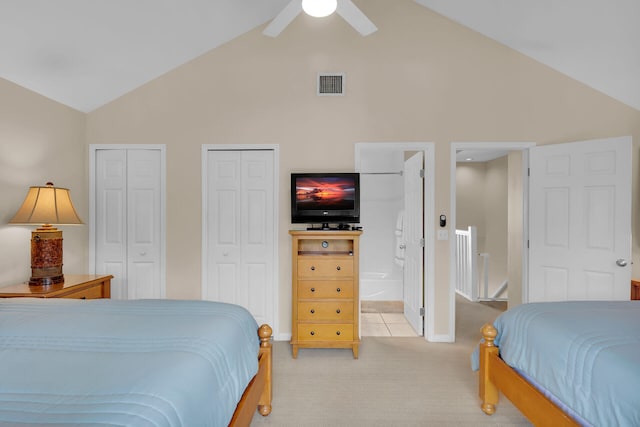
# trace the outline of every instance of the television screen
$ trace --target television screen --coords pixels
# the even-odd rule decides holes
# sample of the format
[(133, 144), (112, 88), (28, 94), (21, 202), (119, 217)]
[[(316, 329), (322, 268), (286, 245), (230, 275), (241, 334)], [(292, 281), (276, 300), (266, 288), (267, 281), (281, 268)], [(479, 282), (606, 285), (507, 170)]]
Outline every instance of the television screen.
[(359, 223), (359, 174), (355, 173), (293, 173), (291, 177), (292, 205), (292, 223)]

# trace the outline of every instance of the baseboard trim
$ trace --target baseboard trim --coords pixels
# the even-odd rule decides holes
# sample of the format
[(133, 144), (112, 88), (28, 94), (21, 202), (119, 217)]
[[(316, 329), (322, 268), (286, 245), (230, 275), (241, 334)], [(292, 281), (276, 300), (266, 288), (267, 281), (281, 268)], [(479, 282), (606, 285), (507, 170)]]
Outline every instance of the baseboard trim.
[(455, 342), (455, 340), (452, 336), (447, 334), (448, 335), (428, 335), (426, 340), (430, 342), (434, 342), (439, 343), (437, 342), (446, 343), (451, 343)]

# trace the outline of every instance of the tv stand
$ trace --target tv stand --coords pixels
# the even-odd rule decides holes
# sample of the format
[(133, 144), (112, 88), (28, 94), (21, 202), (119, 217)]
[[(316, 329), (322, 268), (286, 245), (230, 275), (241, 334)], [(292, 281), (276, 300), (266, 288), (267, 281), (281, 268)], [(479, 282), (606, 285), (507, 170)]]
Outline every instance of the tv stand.
[(352, 230), (352, 227), (348, 224), (336, 224), (335, 226), (331, 227), (329, 223), (322, 223), (320, 227), (317, 227), (313, 226), (307, 227), (307, 231), (348, 231)]
[[(309, 231), (332, 230), (329, 223), (322, 223), (320, 227), (316, 227), (313, 225), (312, 225), (306, 229)], [(333, 228), (333, 230), (337, 230), (339, 228)]]
[(353, 357), (357, 360), (360, 342), (359, 329), (360, 310), (359, 289), (359, 238), (363, 231), (312, 231), (292, 230), (288, 232), (292, 237), (292, 329), (291, 342), (293, 359), (297, 358), (299, 348), (341, 348), (352, 349)]

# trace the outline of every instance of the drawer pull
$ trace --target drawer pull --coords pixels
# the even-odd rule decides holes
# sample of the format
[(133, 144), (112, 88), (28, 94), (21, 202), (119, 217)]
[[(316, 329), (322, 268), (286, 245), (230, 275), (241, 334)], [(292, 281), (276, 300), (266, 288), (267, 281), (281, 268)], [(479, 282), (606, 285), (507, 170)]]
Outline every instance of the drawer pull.
[(310, 290), (311, 292), (315, 292), (315, 288), (313, 286)]
[(314, 314), (315, 312), (314, 308), (313, 310), (312, 308), (310, 311), (311, 314)]
[(315, 266), (311, 266), (310, 269), (313, 271), (315, 271)]
[(337, 331), (336, 334), (337, 335), (339, 336), (341, 333), (340, 331)]
[(340, 314), (341, 312), (340, 308), (339, 310), (338, 308), (336, 311), (337, 314)]
[(341, 267), (339, 266), (337, 266), (337, 270), (340, 271), (341, 269)]
[(312, 331), (311, 330), (310, 335), (314, 336), (312, 335), (315, 335), (315, 333), (316, 332)]
[(341, 288), (337, 288), (336, 290), (337, 292), (341, 292)]

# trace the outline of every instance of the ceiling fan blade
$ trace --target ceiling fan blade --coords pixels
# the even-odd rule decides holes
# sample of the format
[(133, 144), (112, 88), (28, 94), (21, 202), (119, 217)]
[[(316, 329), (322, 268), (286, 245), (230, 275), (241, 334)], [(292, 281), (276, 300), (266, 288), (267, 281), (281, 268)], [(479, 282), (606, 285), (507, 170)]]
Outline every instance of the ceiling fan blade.
[(363, 36), (369, 35), (378, 30), (377, 27), (368, 18), (351, 0), (338, 0), (336, 12), (340, 15), (357, 31)]
[(279, 35), (298, 15), (302, 11), (301, 0), (292, 0), (271, 22), (264, 30), (263, 34), (271, 37), (275, 37)]

